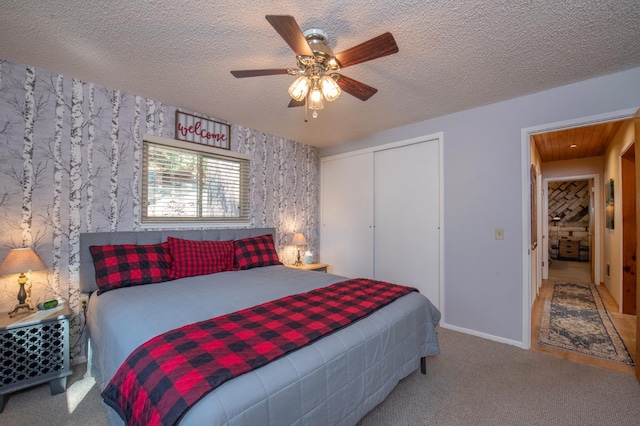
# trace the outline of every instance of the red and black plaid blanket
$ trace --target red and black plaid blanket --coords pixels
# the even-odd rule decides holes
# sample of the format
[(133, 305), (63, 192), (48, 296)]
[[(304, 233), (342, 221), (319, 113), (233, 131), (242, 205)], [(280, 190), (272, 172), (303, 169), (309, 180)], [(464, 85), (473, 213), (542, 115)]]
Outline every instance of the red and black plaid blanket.
[(250, 371), (354, 322), (406, 294), (417, 290), (413, 288), (367, 279), (352, 279), (304, 293), (289, 296), (219, 317), (184, 326), (155, 337), (138, 347), (127, 359), (101, 394), (106, 404), (114, 408), (129, 425), (174, 425), (188, 409), (206, 394), (228, 380)]

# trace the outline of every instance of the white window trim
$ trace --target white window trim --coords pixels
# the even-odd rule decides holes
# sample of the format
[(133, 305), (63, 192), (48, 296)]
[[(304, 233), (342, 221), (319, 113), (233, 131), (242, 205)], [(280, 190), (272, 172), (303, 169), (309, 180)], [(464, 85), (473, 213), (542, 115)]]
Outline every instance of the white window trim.
[[(156, 144), (172, 147), (204, 152), (234, 159), (248, 160), (252, 159), (250, 155), (236, 152), (229, 150), (192, 142), (166, 138), (148, 134), (144, 134), (142, 140)], [(245, 228), (250, 226), (250, 220), (242, 221), (217, 221), (213, 222), (199, 221), (175, 222), (177, 221), (157, 222), (143, 222), (142, 217), (138, 218), (140, 222), (139, 229), (183, 229), (214, 228)], [(140, 194), (140, 202), (143, 203), (142, 188), (143, 172), (139, 174), (138, 190)], [(141, 157), (140, 169), (144, 167), (143, 160)]]
[(191, 150), (206, 152), (217, 155), (225, 156), (231, 158), (247, 160), (251, 159), (250, 155), (239, 153), (225, 149), (215, 147), (198, 143), (166, 138), (152, 135), (145, 134), (142, 140), (170, 147), (181, 148)]

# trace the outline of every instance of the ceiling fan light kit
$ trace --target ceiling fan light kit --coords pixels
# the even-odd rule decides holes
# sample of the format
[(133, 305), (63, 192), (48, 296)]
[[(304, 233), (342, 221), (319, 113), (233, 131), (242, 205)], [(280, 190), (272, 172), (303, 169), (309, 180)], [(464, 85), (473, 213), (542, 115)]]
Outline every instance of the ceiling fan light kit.
[(320, 79), (320, 84), (322, 93), (327, 101), (331, 102), (337, 99), (340, 95), (342, 91), (339, 86), (334, 79), (330, 76), (325, 76)]
[(340, 96), (343, 90), (362, 101), (366, 101), (377, 92), (377, 89), (337, 73), (342, 68), (399, 52), (392, 34), (386, 33), (335, 55), (329, 46), (327, 34), (319, 29), (310, 29), (303, 32), (293, 17), (286, 15), (267, 15), (266, 18), (269, 22), (296, 54), (297, 68), (231, 71), (232, 75), (239, 78), (283, 74), (298, 76), (290, 86), (288, 92), (292, 99), (288, 107), (305, 106), (305, 119), (308, 110), (313, 110), (312, 117), (317, 118), (317, 110), (324, 108), (324, 101), (332, 102)]
[(294, 100), (299, 101), (303, 101), (306, 97), (310, 87), (309, 81), (306, 76), (300, 76), (291, 85), (288, 90), (289, 94)]
[(312, 110), (318, 110), (324, 108), (324, 99), (323, 95), (321, 91), (314, 82), (314, 86), (308, 96), (308, 108)]

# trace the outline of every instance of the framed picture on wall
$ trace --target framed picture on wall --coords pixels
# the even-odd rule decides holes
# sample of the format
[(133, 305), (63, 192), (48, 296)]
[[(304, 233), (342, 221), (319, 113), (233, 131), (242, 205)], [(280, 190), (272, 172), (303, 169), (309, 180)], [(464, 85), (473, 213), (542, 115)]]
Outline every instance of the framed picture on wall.
[(614, 180), (610, 179), (608, 183), (605, 184), (606, 201), (605, 208), (605, 223), (607, 229), (614, 229), (614, 212), (615, 214), (614, 205)]

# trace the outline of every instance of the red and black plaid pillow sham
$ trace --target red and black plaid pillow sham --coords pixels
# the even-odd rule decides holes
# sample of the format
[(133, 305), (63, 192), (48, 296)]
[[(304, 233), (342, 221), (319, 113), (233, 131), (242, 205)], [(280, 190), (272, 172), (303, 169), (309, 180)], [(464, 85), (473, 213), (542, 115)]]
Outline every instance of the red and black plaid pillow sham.
[(91, 246), (90, 251), (94, 261), (96, 281), (99, 290), (98, 294), (118, 288), (155, 283), (186, 277), (235, 270), (240, 270), (281, 264), (271, 234), (232, 241), (198, 241), (169, 237), (167, 242), (159, 244), (143, 245), (132, 244)]
[(246, 238), (235, 241), (235, 268), (239, 270), (252, 269), (250, 268), (282, 264), (279, 259), (273, 240), (273, 236), (269, 234), (261, 236)]
[(118, 288), (162, 282), (170, 279), (172, 258), (166, 243), (149, 245), (136, 245), (132, 244), (114, 245), (90, 246), (90, 251), (94, 262), (96, 281), (99, 290), (98, 294)]
[(192, 276), (210, 274), (219, 272), (230, 271), (234, 269), (234, 241), (202, 241), (186, 240), (172, 237), (168, 237), (168, 242), (171, 254), (173, 258), (171, 273), (171, 278), (175, 279)]

